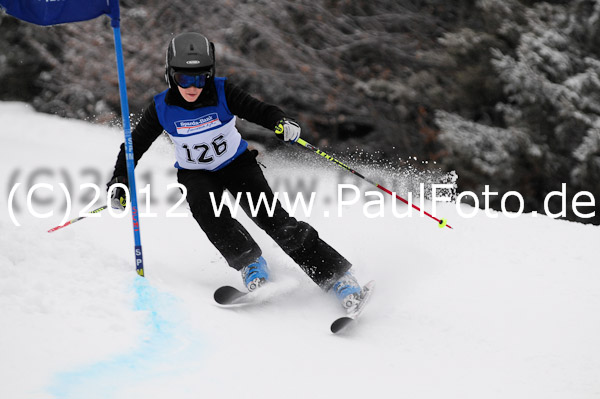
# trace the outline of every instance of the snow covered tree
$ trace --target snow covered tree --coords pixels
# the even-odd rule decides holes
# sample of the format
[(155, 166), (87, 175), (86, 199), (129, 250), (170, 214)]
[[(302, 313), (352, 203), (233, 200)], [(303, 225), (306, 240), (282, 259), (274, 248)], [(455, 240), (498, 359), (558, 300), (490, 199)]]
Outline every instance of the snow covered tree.
[[(477, 40), (478, 34), (472, 31), (455, 33), (444, 38), (446, 44), (460, 48), (458, 44), (465, 44), (464, 52), (484, 41), (491, 42), (490, 36), (504, 43), (503, 47), (490, 46), (487, 51), (495, 76), (502, 88), (503, 98), (495, 104), (495, 123), (477, 123), (464, 121), (459, 116), (439, 112), (437, 120), (441, 130), (440, 140), (447, 148), (453, 164), (466, 165), (474, 176), (467, 181), (471, 189), (479, 189), (488, 181), (496, 183), (500, 191), (519, 190), (534, 209), (540, 210), (547, 193), (559, 189), (562, 183), (567, 183), (569, 199), (578, 191), (591, 191), (597, 198), (600, 194), (597, 179), (600, 161), (598, 130), (600, 114), (600, 55), (597, 36), (600, 1), (573, 1), (566, 4), (551, 4), (544, 2), (535, 2), (529, 7), (517, 1), (480, 0), (476, 3), (483, 15), (496, 19), (495, 23), (487, 24)], [(494, 168), (490, 168), (490, 160), (494, 160)], [(513, 48), (510, 44), (511, 40), (517, 44)]]
[[(334, 145), (340, 149), (359, 147), (369, 150), (384, 150), (389, 155), (402, 149), (403, 155), (421, 153), (423, 138), (418, 131), (420, 105), (427, 103), (429, 94), (439, 97), (441, 92), (432, 68), (439, 62), (434, 55), (424, 55), (423, 50), (438, 46), (436, 38), (443, 32), (468, 17), (472, 0), (454, 1), (450, 6), (443, 0), (408, 1), (384, 0), (367, 1), (325, 0), (280, 1), (268, 0), (236, 2), (224, 1), (147, 0), (142, 2), (123, 0), (121, 4), (123, 43), (131, 113), (139, 113), (155, 91), (163, 89), (164, 47), (173, 34), (190, 30), (202, 32), (215, 42), (217, 50), (217, 70), (261, 98), (280, 105), (300, 120), (306, 135), (320, 145)], [(20, 99), (33, 102), (38, 110), (65, 116), (105, 121), (118, 120), (119, 107), (111, 34), (107, 19), (100, 18), (90, 22), (47, 28), (34, 28), (11, 20), (11, 31), (0, 29), (3, 55), (17, 54), (18, 58), (8, 63), (16, 64), (27, 58), (31, 64), (42, 61), (43, 73), (33, 68), (30, 79), (38, 90), (29, 94), (23, 93)], [(421, 98), (396, 96), (392, 103), (370, 90), (357, 89), (356, 84), (406, 86), (408, 94), (413, 83), (430, 90)], [(0, 15), (0, 23), (9, 23), (10, 17)], [(31, 50), (25, 53), (17, 51), (24, 44)], [(0, 70), (0, 84), (13, 82), (4, 79)], [(8, 98), (8, 93), (0, 93), (0, 98)], [(201, 16), (190, 20), (189, 15)]]
[[(305, 137), (319, 146), (359, 153), (358, 148), (381, 160), (397, 160), (417, 156), (457, 170), (462, 190), (480, 191), (485, 184), (494, 184), (497, 191), (519, 190), (527, 199), (528, 209), (540, 210), (546, 194), (568, 182), (570, 195), (586, 189), (600, 199), (599, 173), (600, 61), (600, 1), (473, 0), (445, 1), (374, 0), (224, 1), (147, 0), (143, 2), (121, 0), (124, 53), (131, 113), (139, 114), (153, 93), (164, 89), (164, 46), (174, 33), (193, 30), (207, 34), (217, 45), (217, 70), (260, 98), (280, 105), (300, 120)], [(49, 28), (32, 28), (0, 14), (0, 71), (1, 99), (32, 101), (37, 109), (64, 116), (118, 122), (119, 104), (111, 33), (106, 19)], [(249, 138), (263, 141), (267, 136), (263, 130), (243, 126)], [(211, 17), (189, 19), (189, 14)]]

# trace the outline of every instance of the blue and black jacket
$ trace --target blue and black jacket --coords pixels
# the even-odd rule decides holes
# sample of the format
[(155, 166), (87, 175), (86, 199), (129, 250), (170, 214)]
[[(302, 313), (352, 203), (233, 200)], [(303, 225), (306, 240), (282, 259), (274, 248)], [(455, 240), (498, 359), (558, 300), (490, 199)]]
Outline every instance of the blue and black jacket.
[[(162, 126), (165, 121), (163, 111), (168, 108), (172, 110), (179, 108), (181, 113), (213, 109), (220, 105), (225, 105), (228, 111), (233, 115), (272, 130), (286, 114), (276, 106), (258, 100), (242, 89), (222, 78), (216, 78), (210, 80), (197, 100), (192, 104), (183, 99), (176, 88), (172, 88), (162, 93), (158, 94), (146, 108), (141, 118), (132, 133), (134, 160), (136, 164), (142, 156), (156, 139), (165, 131), (169, 132), (169, 126)], [(117, 157), (113, 178), (119, 176), (127, 176), (124, 144), (122, 144), (121, 149)], [(180, 165), (178, 160), (176, 167), (185, 168), (185, 165)]]

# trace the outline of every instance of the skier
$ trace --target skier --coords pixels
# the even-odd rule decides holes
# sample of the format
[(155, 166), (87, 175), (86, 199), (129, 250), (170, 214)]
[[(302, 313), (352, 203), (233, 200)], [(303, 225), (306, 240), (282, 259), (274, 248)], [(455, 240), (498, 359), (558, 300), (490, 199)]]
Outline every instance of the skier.
[[(235, 126), (236, 116), (274, 131), (277, 137), (291, 143), (297, 141), (301, 132), (301, 127), (278, 107), (260, 101), (226, 79), (215, 75), (215, 45), (200, 33), (189, 32), (177, 35), (169, 42), (166, 54), (165, 78), (169, 88), (156, 95), (144, 111), (143, 116), (132, 133), (135, 164), (164, 130), (175, 145), (177, 179), (187, 190), (187, 200), (192, 214), (212, 244), (216, 247), (232, 268), (241, 271), (243, 282), (250, 292), (269, 280), (269, 269), (260, 248), (244, 227), (224, 207), (219, 217), (215, 216), (210, 197), (210, 192), (218, 202), (227, 188), (234, 197), (242, 193), (240, 204), (244, 210), (302, 269), (321, 289), (334, 292), (348, 312), (354, 311), (361, 299), (361, 288), (350, 270), (352, 264), (320, 238), (316, 230), (308, 224), (291, 217), (277, 201), (273, 215), (269, 216), (263, 203), (255, 217), (250, 214), (247, 192), (255, 205), (260, 195), (265, 195), (269, 205), (274, 201), (273, 194), (256, 160), (257, 151), (251, 151)], [(108, 189), (115, 183), (128, 184), (124, 144), (122, 144)], [(116, 186), (111, 195), (111, 207), (124, 210), (126, 202), (126, 190)]]

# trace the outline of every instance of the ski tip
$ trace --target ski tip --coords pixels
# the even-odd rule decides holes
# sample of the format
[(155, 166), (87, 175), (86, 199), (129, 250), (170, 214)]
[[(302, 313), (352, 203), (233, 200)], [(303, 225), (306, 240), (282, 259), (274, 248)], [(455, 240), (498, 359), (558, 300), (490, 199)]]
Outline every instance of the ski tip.
[(330, 329), (333, 334), (335, 334), (339, 332), (345, 328), (354, 321), (354, 318), (345, 316), (347, 317), (341, 317), (334, 321), (331, 325)]
[(215, 291), (213, 296), (215, 301), (216, 302), (221, 305), (229, 305), (233, 303), (237, 299), (245, 294), (236, 288), (229, 286), (222, 286)]

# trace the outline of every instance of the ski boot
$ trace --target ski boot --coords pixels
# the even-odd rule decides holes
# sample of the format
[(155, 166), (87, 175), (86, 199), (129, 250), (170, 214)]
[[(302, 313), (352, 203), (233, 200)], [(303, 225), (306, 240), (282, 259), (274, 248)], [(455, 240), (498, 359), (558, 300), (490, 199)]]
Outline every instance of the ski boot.
[(254, 262), (248, 265), (241, 269), (242, 277), (245, 285), (250, 292), (254, 291), (257, 288), (264, 284), (268, 280), (269, 276), (269, 271), (267, 265), (266, 260), (261, 256)]
[(358, 282), (351, 272), (347, 271), (343, 276), (334, 283), (332, 289), (337, 298), (341, 301), (342, 307), (344, 307), (348, 314), (356, 311), (362, 299), (361, 292), (361, 288)]

